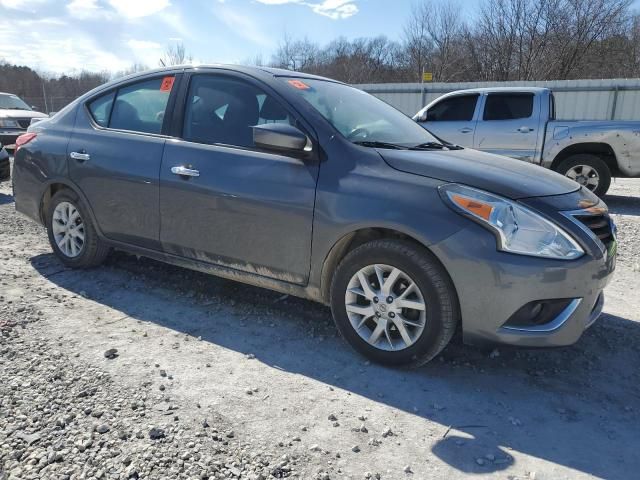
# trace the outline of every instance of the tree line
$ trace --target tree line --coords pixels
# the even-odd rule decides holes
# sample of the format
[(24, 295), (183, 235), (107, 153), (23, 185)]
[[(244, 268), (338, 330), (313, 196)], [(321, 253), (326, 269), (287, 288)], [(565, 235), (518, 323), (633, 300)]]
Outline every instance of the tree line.
[[(147, 70), (150, 68), (142, 63), (135, 63), (125, 70), (116, 72), (82, 72), (71, 75), (54, 76), (40, 73), (26, 66), (13, 65), (5, 60), (0, 59), (0, 92), (5, 92), (17, 95), (38, 110), (49, 113), (60, 109), (86, 92), (115, 78)], [(191, 62), (191, 56), (186, 53), (186, 49), (182, 43), (169, 44), (158, 62), (158, 66), (176, 65)]]
[(404, 25), (402, 38), (396, 41), (383, 36), (350, 40), (339, 38), (323, 46), (305, 39), (295, 39), (285, 35), (268, 65), (323, 75), (350, 83), (419, 82), (423, 72), (432, 72), (434, 81), (450, 82), (527, 80), (549, 80), (632, 77), (640, 77), (640, 16), (631, 10), (632, 0), (481, 0), (478, 12), (472, 16), (456, 2), (429, 0), (414, 4)]
[[(266, 63), (260, 55), (246, 63), (283, 68), (317, 74), (352, 83), (419, 82), (423, 72), (432, 72), (434, 81), (448, 82), (527, 80), (543, 80), (640, 77), (640, 15), (631, 10), (632, 0), (480, 0), (478, 11), (472, 15), (453, 0), (422, 0), (414, 4), (403, 26), (401, 38), (393, 41), (384, 35), (350, 40), (342, 36), (323, 46), (304, 38), (293, 38), (285, 34), (276, 50)], [(0, 90), (16, 94), (43, 111), (57, 110), (83, 93), (115, 77), (147, 69), (145, 65), (136, 63), (124, 72), (84, 72), (56, 77), (41, 74), (26, 66), (16, 66), (0, 60)], [(191, 58), (183, 44), (168, 45), (159, 65), (173, 65), (188, 62)]]

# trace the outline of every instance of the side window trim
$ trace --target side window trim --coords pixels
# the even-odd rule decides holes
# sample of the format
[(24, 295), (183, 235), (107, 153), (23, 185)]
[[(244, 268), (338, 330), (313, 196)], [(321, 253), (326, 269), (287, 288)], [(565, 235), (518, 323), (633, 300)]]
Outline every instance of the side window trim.
[[(136, 78), (129, 82), (120, 84), (105, 90), (83, 102), (84, 110), (90, 121), (92, 127), (97, 130), (104, 130), (137, 135), (141, 135), (165, 138), (171, 138), (171, 126), (173, 118), (173, 113), (176, 103), (176, 98), (181, 90), (183, 74), (181, 71), (177, 72), (166, 72), (162, 75), (153, 75), (148, 77)], [(118, 92), (123, 89), (141, 82), (162, 78), (173, 75), (175, 78), (165, 110), (160, 133), (153, 133), (119, 129), (110, 127), (112, 117), (113, 109), (118, 97)], [(114, 93), (114, 99), (112, 100), (106, 127), (97, 123), (93, 115), (89, 106), (92, 102), (104, 96)]]

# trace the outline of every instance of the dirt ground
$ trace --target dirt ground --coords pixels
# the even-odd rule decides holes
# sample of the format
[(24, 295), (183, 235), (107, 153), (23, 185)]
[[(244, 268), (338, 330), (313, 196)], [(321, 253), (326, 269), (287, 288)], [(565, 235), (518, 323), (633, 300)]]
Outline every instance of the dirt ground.
[[(640, 474), (640, 203), (640, 180), (617, 180), (606, 200), (619, 228), (619, 259), (615, 277), (606, 291), (605, 313), (575, 346), (555, 350), (477, 349), (454, 343), (430, 364), (417, 370), (389, 369), (370, 364), (353, 352), (337, 335), (327, 308), (314, 303), (120, 253), (113, 254), (104, 267), (88, 271), (65, 270), (52, 254), (44, 230), (15, 212), (9, 181), (0, 184), (0, 393), (0, 478), (195, 478), (452, 479), (464, 477), (518, 479), (638, 478)], [(167, 433), (163, 438), (148, 438), (152, 427)], [(105, 358), (107, 349), (118, 349), (115, 358)]]

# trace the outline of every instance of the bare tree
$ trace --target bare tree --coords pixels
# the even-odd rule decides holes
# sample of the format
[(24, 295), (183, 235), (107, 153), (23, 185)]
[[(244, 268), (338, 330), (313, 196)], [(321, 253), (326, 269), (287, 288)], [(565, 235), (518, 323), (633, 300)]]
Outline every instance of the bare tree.
[(281, 68), (299, 71), (311, 71), (317, 62), (319, 54), (319, 47), (305, 38), (301, 40), (293, 40), (286, 32), (280, 42), (276, 51), (272, 58), (272, 65)]
[(191, 55), (187, 53), (184, 44), (180, 42), (177, 42), (172, 44), (167, 45), (163, 57), (159, 60), (160, 66), (167, 66), (180, 65), (192, 62), (193, 59)]

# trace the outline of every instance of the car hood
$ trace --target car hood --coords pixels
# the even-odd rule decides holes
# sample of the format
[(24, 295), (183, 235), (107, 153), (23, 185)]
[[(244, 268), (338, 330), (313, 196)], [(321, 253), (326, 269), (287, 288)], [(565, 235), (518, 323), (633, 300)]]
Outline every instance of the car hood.
[(573, 192), (579, 189), (579, 184), (559, 174), (539, 166), (522, 161), (469, 149), (440, 151), (436, 150), (427, 151), (378, 149), (379, 153), (390, 166), (398, 170), (445, 181), (464, 184), (513, 199), (557, 195)]
[(0, 117), (5, 118), (48, 118), (48, 115), (41, 112), (26, 110), (1, 109), (0, 109)]

